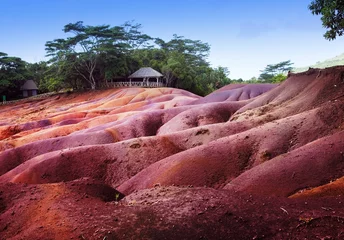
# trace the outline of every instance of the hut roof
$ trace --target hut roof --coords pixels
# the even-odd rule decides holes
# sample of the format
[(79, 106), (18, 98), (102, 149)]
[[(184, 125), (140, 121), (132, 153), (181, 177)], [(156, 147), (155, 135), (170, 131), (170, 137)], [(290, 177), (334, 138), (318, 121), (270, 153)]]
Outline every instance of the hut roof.
[(138, 78), (155, 77), (162, 77), (163, 75), (157, 71), (149, 67), (145, 67), (141, 68), (129, 76), (128, 78)]
[(34, 81), (32, 80), (27, 80), (21, 88), (21, 90), (38, 90), (38, 89)]

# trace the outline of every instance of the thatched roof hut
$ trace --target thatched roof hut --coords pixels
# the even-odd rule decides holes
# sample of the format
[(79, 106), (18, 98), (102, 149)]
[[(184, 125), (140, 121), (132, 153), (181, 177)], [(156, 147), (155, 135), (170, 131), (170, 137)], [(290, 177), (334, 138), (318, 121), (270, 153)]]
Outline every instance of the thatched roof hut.
[[(133, 85), (137, 86), (148, 87), (159, 87), (164, 86), (162, 79), (163, 75), (150, 67), (143, 67), (138, 70), (129, 76), (129, 86), (133, 86)], [(134, 83), (132, 85), (132, 79), (134, 79)]]
[(158, 78), (163, 77), (163, 75), (157, 71), (153, 69), (150, 67), (145, 67), (141, 68), (132, 74), (128, 77), (129, 79), (142, 78), (142, 79), (147, 78)]
[[(155, 70), (150, 67), (143, 67), (138, 70), (126, 78), (122, 78), (118, 77), (113, 84), (114, 84), (114, 87), (147, 87), (151, 88), (158, 87), (165, 87), (164, 79), (162, 74)], [(129, 79), (129, 82), (126, 80)]]
[(32, 80), (27, 80), (21, 88), (21, 89), (23, 92), (23, 97), (28, 97), (37, 95), (37, 92), (38, 88), (34, 81)]
[(38, 87), (37, 86), (33, 80), (27, 80), (21, 88), (21, 90), (38, 90)]

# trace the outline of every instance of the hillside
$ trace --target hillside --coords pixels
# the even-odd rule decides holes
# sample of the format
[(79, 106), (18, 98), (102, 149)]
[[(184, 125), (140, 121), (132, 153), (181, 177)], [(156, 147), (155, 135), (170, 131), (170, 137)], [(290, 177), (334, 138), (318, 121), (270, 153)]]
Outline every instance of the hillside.
[(344, 53), (332, 58), (322, 61), (320, 61), (312, 65), (304, 67), (296, 68), (293, 69), (292, 72), (297, 73), (306, 71), (310, 68), (317, 68), (322, 69), (335, 66), (339, 66), (344, 65)]
[(63, 94), (39, 100), (27, 100), (14, 105), (0, 106), (0, 237), (6, 239), (342, 239), (344, 235), (344, 210), (343, 206), (344, 182), (344, 67), (336, 67), (323, 70), (313, 69), (303, 73), (291, 74), (288, 79), (279, 85), (267, 84), (237, 84), (229, 85), (203, 98), (183, 90), (168, 88), (146, 89), (136, 88)]

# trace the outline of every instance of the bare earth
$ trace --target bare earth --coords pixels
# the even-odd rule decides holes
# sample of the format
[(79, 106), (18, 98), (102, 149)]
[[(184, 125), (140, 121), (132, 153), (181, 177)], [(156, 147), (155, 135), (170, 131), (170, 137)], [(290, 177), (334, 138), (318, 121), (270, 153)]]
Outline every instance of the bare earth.
[(307, 72), (292, 75), (280, 85), (264, 84), (237, 84), (229, 85), (203, 98), (182, 90), (169, 88), (151, 89), (131, 88), (56, 95), (41, 99), (28, 99), (13, 105), (0, 106), (0, 239), (344, 239), (344, 67), (335, 67), (323, 70), (313, 69)]

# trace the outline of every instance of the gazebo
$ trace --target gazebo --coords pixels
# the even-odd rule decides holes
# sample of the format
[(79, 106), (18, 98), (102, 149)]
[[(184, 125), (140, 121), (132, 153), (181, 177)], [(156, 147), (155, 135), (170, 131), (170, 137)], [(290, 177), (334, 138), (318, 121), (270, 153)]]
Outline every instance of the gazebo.
[(164, 86), (162, 79), (163, 75), (150, 67), (143, 67), (138, 70), (132, 74), (128, 77), (129, 81), (129, 86), (133, 86), (152, 87), (160, 87)]
[(34, 81), (32, 80), (27, 80), (21, 88), (21, 89), (23, 92), (23, 97), (28, 97), (37, 95), (37, 91), (38, 89)]
[[(132, 78), (135, 82), (135, 80), (139, 80), (140, 84), (142, 81), (143, 85), (142, 83), (143, 86), (152, 87), (160, 87), (159, 84), (159, 79), (161, 84), (162, 84), (162, 81), (160, 80), (163, 76), (162, 74), (152, 68), (148, 67), (144, 67), (142, 68), (141, 68), (129, 76), (129, 83), (131, 86), (132, 80)], [(151, 79), (154, 79), (154, 82), (150, 82)], [(156, 79), (156, 85), (154, 84), (155, 82)]]

